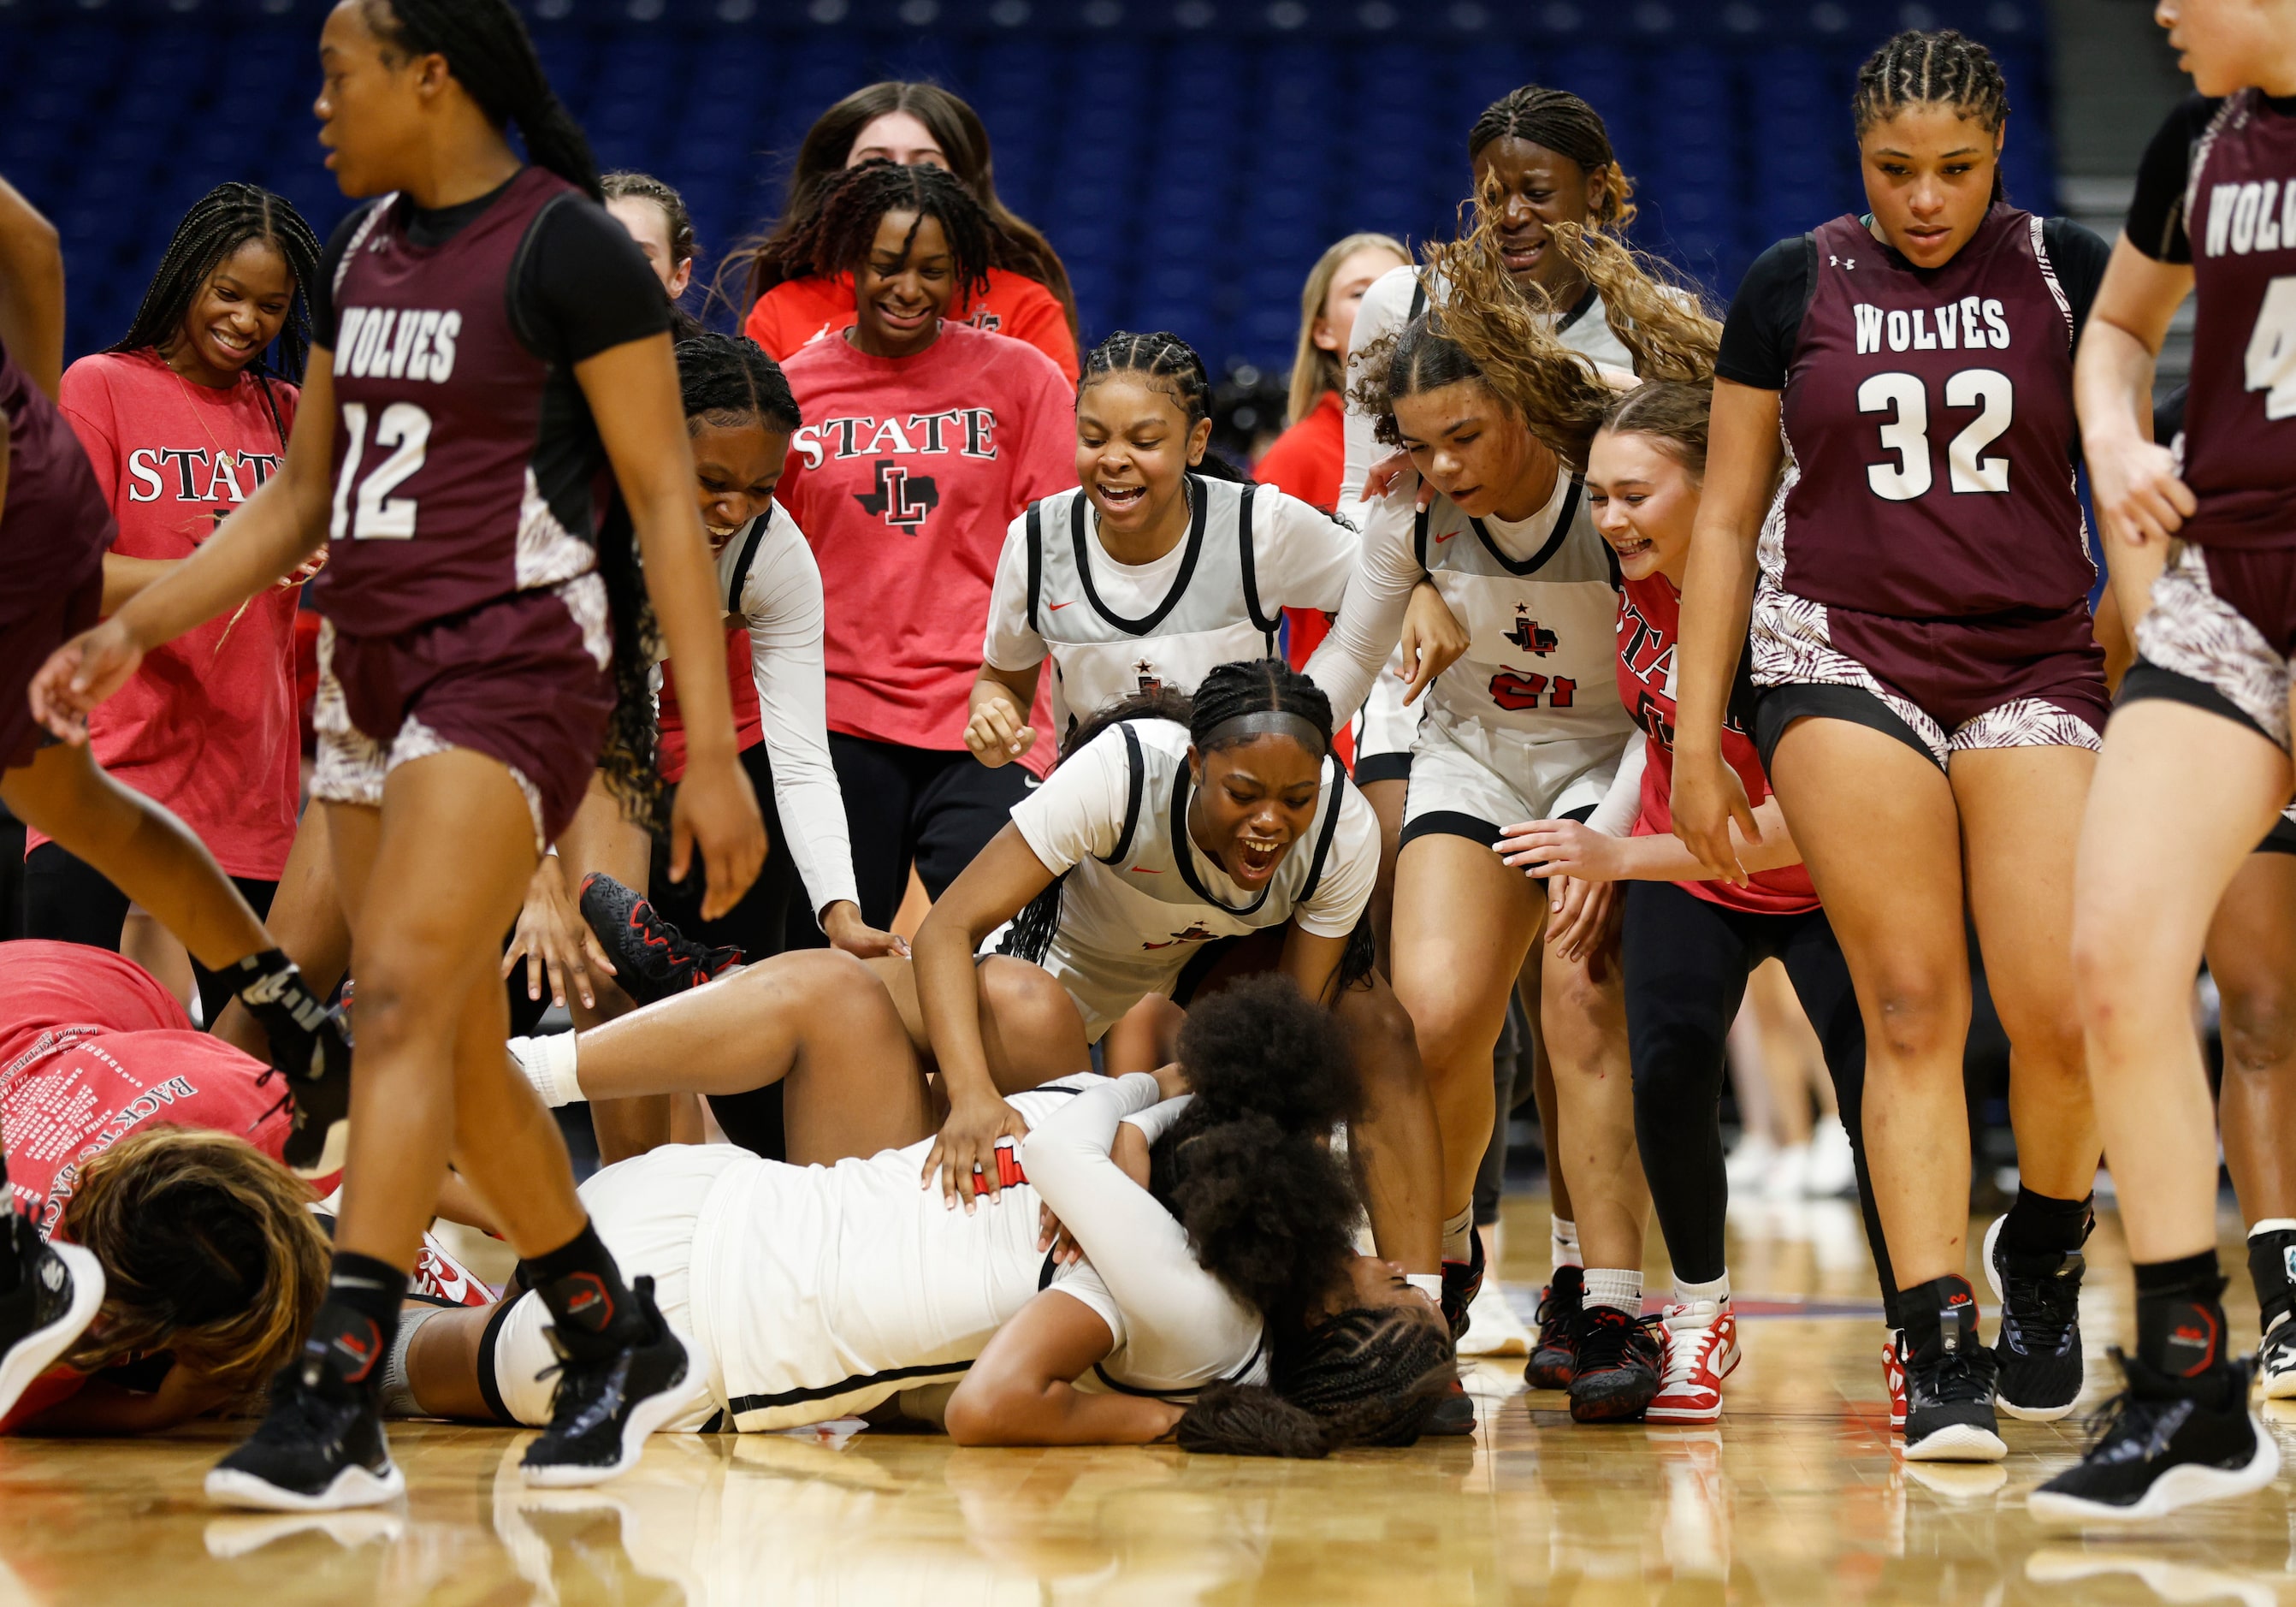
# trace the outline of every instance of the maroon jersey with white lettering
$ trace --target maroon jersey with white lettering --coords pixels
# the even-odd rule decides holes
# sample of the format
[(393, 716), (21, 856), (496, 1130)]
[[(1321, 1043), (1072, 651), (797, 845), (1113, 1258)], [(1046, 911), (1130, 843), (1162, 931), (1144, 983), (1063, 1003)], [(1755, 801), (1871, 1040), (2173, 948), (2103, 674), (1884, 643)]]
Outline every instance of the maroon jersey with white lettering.
[(2184, 478), (2199, 501), (2180, 533), (2198, 544), (2231, 548), (2296, 547), (2296, 119), (2251, 89), (2226, 99), (2194, 149), (2185, 210), (2197, 299), (2190, 389), (2181, 443)]
[(528, 167), (481, 215), (437, 246), (422, 246), (408, 237), (406, 195), (390, 196), (369, 210), (349, 243), (333, 284), (335, 424), (330, 562), (312, 587), (317, 607), (342, 630), (362, 636), (392, 636), (523, 590), (555, 586), (594, 568), (597, 486), (605, 458), (578, 390), (549, 386), (550, 367), (513, 325), (510, 290), (537, 224), (551, 208), (581, 202), (578, 189), (541, 168)]
[(2042, 218), (1997, 203), (1972, 238), (1943, 268), (1922, 271), (1881, 243), (1859, 218), (1845, 215), (1815, 230), (1816, 282), (1798, 335), (1782, 406), (1793, 462), (1763, 540), (1783, 542), (1783, 589), (1828, 606), (1906, 617), (1949, 619), (2022, 609), (2061, 611), (2081, 605), (2095, 578), (2070, 463), (2077, 433), (2070, 393), (2073, 312), (2044, 245)]

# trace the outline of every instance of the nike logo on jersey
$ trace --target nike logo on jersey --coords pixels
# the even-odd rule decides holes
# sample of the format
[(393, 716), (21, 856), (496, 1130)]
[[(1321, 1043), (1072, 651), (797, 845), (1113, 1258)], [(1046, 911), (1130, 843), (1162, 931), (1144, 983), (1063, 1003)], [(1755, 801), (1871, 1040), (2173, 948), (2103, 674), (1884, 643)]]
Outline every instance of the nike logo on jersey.
[(456, 357), (455, 339), (463, 326), (459, 310), (447, 310), (351, 308), (342, 311), (338, 327), (334, 375), (357, 378), (406, 379), (443, 384), (451, 377)]
[(1133, 873), (1150, 874), (1160, 874), (1160, 870), (1156, 868), (1141, 865), (1135, 865), (1129, 869)]
[(1434, 542), (1439, 545), (1447, 541), (1457, 533), (1456, 529), (1434, 536)]
[(1053, 603), (1048, 606), (1048, 611), (1058, 611), (1070, 606), (1072, 600)]
[(1885, 309), (1865, 303), (1855, 304), (1856, 349), (1859, 355), (1880, 353), (1885, 342), (1890, 351), (1949, 350), (2007, 350), (2011, 340), (2002, 301), (1967, 297), (1933, 309)]
[(2207, 202), (2204, 255), (2214, 257), (2296, 248), (2296, 179), (2255, 181), (2212, 185)]

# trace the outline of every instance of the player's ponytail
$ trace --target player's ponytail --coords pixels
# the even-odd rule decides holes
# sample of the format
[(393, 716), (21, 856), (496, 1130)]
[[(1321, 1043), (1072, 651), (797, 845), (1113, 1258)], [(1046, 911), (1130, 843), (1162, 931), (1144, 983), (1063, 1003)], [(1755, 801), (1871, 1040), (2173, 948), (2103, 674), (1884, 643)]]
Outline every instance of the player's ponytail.
[[(1202, 358), (1188, 342), (1167, 330), (1143, 334), (1119, 330), (1087, 352), (1081, 365), (1078, 391), (1081, 393), (1113, 373), (1129, 373), (1142, 376), (1151, 387), (1170, 397), (1183, 415), (1185, 433), (1210, 416), (1213, 385)], [(1189, 471), (1205, 477), (1250, 484), (1252, 477), (1209, 449)]]
[(392, 50), (407, 55), (442, 54), (453, 77), (497, 128), (514, 125), (523, 138), (530, 161), (572, 184), (594, 200), (603, 200), (598, 165), (586, 136), (550, 86), (525, 23), (506, 0), (364, 0), (364, 13), (371, 29)]

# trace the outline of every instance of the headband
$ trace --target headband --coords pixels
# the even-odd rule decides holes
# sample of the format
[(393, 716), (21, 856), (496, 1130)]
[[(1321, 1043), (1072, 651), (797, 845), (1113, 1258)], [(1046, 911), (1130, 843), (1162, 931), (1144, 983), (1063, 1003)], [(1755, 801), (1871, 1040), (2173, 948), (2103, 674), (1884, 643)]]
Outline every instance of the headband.
[(1217, 724), (1196, 746), (1206, 753), (1230, 744), (1247, 742), (1264, 736), (1286, 736), (1319, 758), (1329, 753), (1329, 742), (1324, 732), (1304, 716), (1282, 710), (1262, 710), (1234, 716)]

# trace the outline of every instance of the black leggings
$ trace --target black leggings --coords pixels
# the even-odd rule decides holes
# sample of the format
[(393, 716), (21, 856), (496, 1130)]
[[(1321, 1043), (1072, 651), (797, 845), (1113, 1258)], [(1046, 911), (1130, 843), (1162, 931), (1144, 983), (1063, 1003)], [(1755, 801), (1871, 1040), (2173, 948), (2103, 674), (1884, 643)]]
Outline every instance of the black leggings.
[[(51, 840), (29, 853), (24, 862), (25, 933), (27, 937), (75, 943), (119, 952), (131, 900), (92, 866)], [(192, 960), (205, 1022), (210, 1029), (237, 991), (230, 979)], [(230, 878), (260, 920), (266, 919), (278, 883), (234, 877)]]
[(1724, 1224), (1728, 1191), (1717, 1114), (1726, 1071), (1726, 1041), (1752, 970), (1769, 959), (1780, 959), (1820, 1041), (1854, 1156), (1861, 1210), (1884, 1298), (1895, 1292), (1884, 1241), (1872, 1195), (1860, 1121), (1866, 1051), (1862, 1018), (1844, 958), (1822, 910), (1798, 914), (1759, 914), (1735, 911), (1695, 896), (1675, 884), (1636, 881), (1627, 887), (1621, 945), (1638, 1148), (1677, 1279), (1707, 1283), (1725, 1274)]

